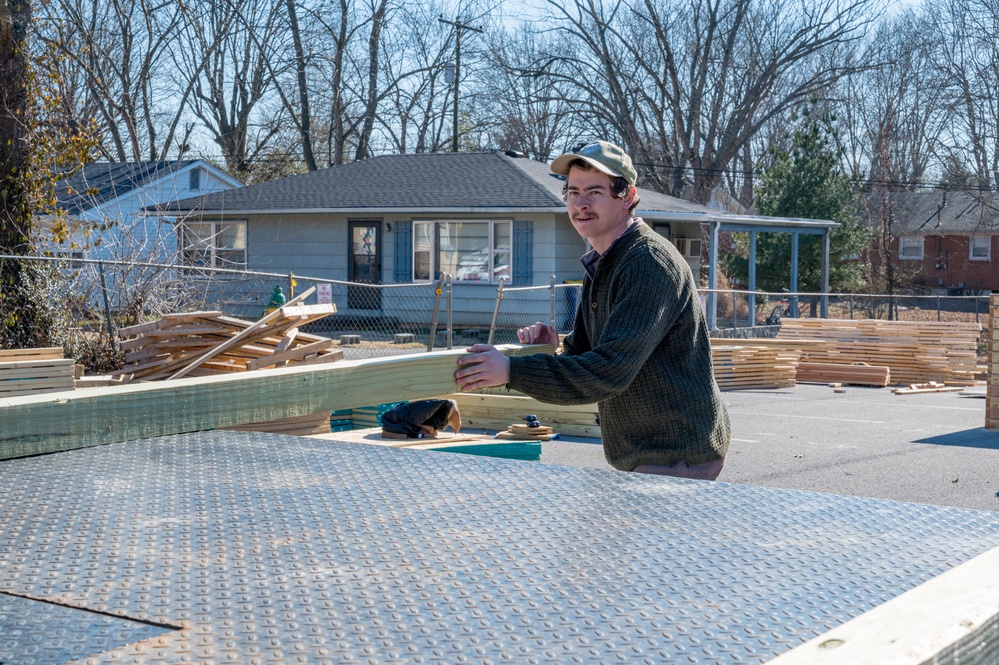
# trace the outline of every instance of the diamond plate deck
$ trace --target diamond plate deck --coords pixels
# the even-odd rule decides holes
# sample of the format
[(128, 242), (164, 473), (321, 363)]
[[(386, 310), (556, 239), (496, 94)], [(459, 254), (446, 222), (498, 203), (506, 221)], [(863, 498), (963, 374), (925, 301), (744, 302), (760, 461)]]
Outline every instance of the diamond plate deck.
[(998, 544), (999, 514), (754, 487), (550, 466), (534, 463), (352, 445), (257, 433), (210, 432), (122, 443), (0, 463), (0, 591), (181, 629), (85, 658), (84, 663), (559, 663), (761, 663)]

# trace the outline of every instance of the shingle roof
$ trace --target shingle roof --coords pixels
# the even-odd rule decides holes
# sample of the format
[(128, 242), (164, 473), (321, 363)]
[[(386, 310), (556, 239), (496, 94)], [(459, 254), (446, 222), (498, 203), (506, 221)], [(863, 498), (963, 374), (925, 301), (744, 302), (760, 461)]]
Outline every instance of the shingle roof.
[[(999, 198), (993, 192), (895, 192), (889, 193), (890, 201), (894, 214), (892, 232), (896, 234), (918, 234), (974, 233), (978, 232), (999, 233)], [(867, 196), (870, 212), (867, 225), (880, 225), (882, 206), (882, 196), (876, 192)]]
[(79, 172), (64, 180), (59, 181), (56, 186), (58, 206), (72, 215), (81, 213), (120, 197), (149, 183), (188, 166), (198, 160), (174, 160), (170, 161), (129, 162), (98, 162), (85, 165)]
[[(562, 181), (551, 174), (546, 164), (527, 159), (511, 157), (499, 151), (461, 153), (432, 153), (380, 156), (340, 166), (163, 205), (158, 210), (171, 213), (192, 211), (237, 213), (287, 211), (385, 210), (430, 211), (453, 209), (517, 209), (560, 210), (565, 207), (561, 199)], [(714, 212), (702, 206), (642, 190), (642, 209), (690, 212)], [(647, 203), (665, 207), (647, 208)]]

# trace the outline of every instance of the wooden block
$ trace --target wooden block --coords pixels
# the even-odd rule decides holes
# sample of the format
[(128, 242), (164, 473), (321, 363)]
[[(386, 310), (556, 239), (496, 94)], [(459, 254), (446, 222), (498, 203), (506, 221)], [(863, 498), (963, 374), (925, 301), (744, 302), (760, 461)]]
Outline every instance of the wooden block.
[(394, 336), (394, 344), (400, 344), (413, 343), (415, 339), (414, 334), (410, 333), (395, 333)]
[(355, 345), (361, 343), (361, 336), (356, 334), (341, 334), (340, 337), (340, 345)]

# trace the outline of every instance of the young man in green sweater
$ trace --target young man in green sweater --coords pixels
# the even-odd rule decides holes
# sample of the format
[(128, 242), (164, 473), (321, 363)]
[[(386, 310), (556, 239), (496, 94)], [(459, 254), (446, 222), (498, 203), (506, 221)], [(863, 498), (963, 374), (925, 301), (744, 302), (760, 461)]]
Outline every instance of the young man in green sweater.
[[(635, 186), (637, 175), (629, 155), (613, 144), (598, 140), (551, 162), (552, 172), (567, 176), (564, 195), (571, 221), (576, 230), (593, 248), (581, 258), (586, 273), (573, 331), (563, 340), (563, 353), (509, 358), (489, 345), (477, 344), (469, 348), (471, 355), (459, 358), (455, 381), (463, 392), (503, 384), (545, 402), (559, 404), (598, 403), (605, 455), (609, 463), (620, 470), (712, 480), (720, 474), (731, 436), (728, 415), (713, 377), (708, 332), (690, 268), (674, 246), (632, 214), (640, 201)], [(521, 343), (558, 344), (557, 332), (547, 324), (538, 323), (517, 331)]]

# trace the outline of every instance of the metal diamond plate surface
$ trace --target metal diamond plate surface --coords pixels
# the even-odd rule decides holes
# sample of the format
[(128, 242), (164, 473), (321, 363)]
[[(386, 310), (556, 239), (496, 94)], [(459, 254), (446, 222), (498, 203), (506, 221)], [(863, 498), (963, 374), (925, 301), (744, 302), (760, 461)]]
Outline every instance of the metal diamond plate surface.
[(150, 639), (166, 633), (171, 629), (34, 600), (0, 593), (0, 664), (47, 665), (72, 661), (137, 642)]
[(998, 544), (999, 514), (745, 486), (551, 466), (542, 464), (345, 444), (258, 433), (209, 432), (124, 443), (0, 463), (0, 591), (158, 624), (180, 626), (181, 630), (81, 659), (82, 663), (440, 663), (761, 663)]

